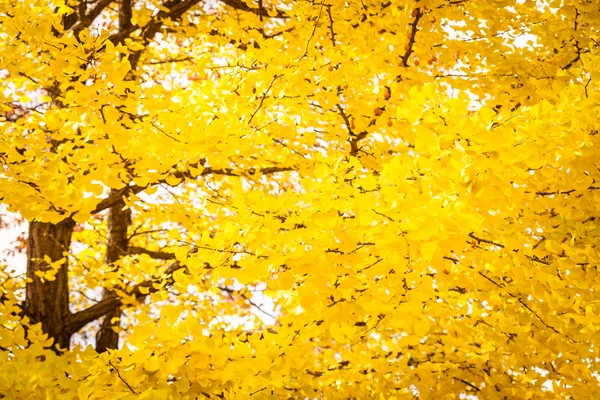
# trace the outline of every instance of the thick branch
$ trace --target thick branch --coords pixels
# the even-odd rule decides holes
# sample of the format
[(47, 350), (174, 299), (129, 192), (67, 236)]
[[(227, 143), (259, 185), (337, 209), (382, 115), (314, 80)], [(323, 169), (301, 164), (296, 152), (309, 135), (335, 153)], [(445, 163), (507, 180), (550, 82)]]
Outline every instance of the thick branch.
[(249, 7), (244, 1), (240, 0), (221, 0), (222, 3), (228, 6), (237, 10), (254, 13), (260, 17), (279, 18), (290, 18), (282, 11), (277, 9), (270, 12), (262, 7), (256, 8)]
[(119, 0), (119, 30), (121, 31), (130, 29), (132, 25), (131, 23), (132, 15), (132, 7), (131, 0)]
[[(148, 22), (145, 26), (141, 27), (130, 24), (130, 17), (127, 13), (127, 6), (123, 7), (123, 2), (127, 2), (131, 0), (120, 0), (121, 6), (119, 13), (119, 21), (125, 24), (120, 26), (119, 32), (111, 36), (110, 39), (114, 44), (122, 43), (134, 31), (141, 28), (142, 30), (140, 38), (143, 42), (143, 48), (131, 52), (128, 57), (132, 71), (136, 69), (138, 63), (141, 56), (147, 45), (161, 29), (165, 20), (169, 19), (173, 21), (177, 20), (192, 7), (199, 3), (200, 0), (186, 0), (182, 1), (176, 0), (169, 0), (163, 6), (168, 10), (162, 10)], [(131, 9), (131, 5), (129, 5), (129, 10)], [(129, 17), (129, 24), (127, 22)]]
[[(164, 180), (159, 180), (158, 182), (145, 186), (131, 185), (112, 192), (109, 196), (101, 201), (91, 213), (94, 214), (119, 204), (124, 204), (123, 197), (140, 193), (149, 187), (161, 184), (169, 184)], [(266, 168), (245, 170), (241, 171), (230, 168), (217, 169), (211, 168), (205, 168), (200, 174), (200, 176), (213, 175), (218, 175), (242, 177), (246, 175), (263, 174), (272, 174), (282, 172), (292, 171), (296, 169), (289, 167), (268, 167)], [(176, 178), (185, 179), (193, 179), (194, 177), (187, 171), (178, 171), (173, 174)], [(196, 163), (190, 167), (201, 168), (200, 164)]]
[(89, 27), (94, 20), (100, 15), (105, 8), (113, 2), (113, 0), (98, 0), (94, 5), (90, 11), (86, 13), (84, 17), (81, 18), (69, 28), (76, 34), (80, 32), (84, 29)]
[[(128, 246), (128, 229), (131, 222), (131, 209), (118, 206), (114, 206), (110, 210), (108, 218), (108, 237), (105, 256), (105, 261), (115, 272), (118, 268), (117, 261), (127, 254)], [(107, 351), (109, 349), (117, 349), (119, 337), (117, 332), (113, 329), (116, 324), (113, 319), (120, 317), (121, 312), (117, 307), (106, 315), (96, 335), (96, 350), (100, 353)], [(107, 298), (116, 295), (113, 291), (104, 289), (103, 298)]]
[[(75, 333), (89, 323), (97, 319), (102, 317), (116, 308), (123, 305), (121, 297), (116, 295), (108, 297), (84, 310), (73, 314), (70, 319), (69, 329), (71, 333)], [(161, 276), (157, 278), (143, 282), (133, 287), (129, 294), (134, 296), (138, 300), (142, 300), (150, 294), (159, 291), (153, 284), (161, 282)], [(164, 271), (163, 276), (166, 280), (167, 285), (171, 285), (173, 280), (172, 275), (178, 270), (186, 267), (176, 260)], [(148, 293), (142, 293), (141, 288), (148, 288)]]
[(128, 247), (128, 255), (138, 255), (145, 254), (155, 259), (162, 260), (172, 260), (176, 258), (175, 254), (173, 253), (149, 250), (144, 248), (133, 246)]
[(118, 190), (112, 191), (110, 195), (99, 203), (96, 208), (92, 212), (93, 215), (108, 208), (115, 206), (115, 205), (123, 203), (123, 197), (130, 195), (134, 195), (141, 192), (148, 187), (144, 187), (136, 185), (128, 186)]

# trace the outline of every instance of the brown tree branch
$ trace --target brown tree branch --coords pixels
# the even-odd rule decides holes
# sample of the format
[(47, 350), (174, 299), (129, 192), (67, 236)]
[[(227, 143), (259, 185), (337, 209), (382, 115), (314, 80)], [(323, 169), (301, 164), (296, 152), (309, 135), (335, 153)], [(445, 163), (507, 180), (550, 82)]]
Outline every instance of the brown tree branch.
[(456, 377), (454, 377), (454, 379), (461, 382), (466, 385), (472, 389), (477, 392), (480, 392), (478, 391), (482, 390), (473, 384), (463, 379)]
[(255, 116), (262, 106), (266, 97), (273, 86), (275, 82), (280, 76), (281, 75), (274, 75), (270, 83), (266, 89), (263, 93), (259, 102), (259, 103), (255, 109), (252, 113), (249, 119), (248, 124), (249, 125), (252, 121)]
[[(585, 51), (581, 49), (580, 44), (578, 40), (575, 40), (575, 44), (574, 45), (576, 52), (576, 54), (574, 58), (561, 68), (563, 70), (567, 70), (571, 68), (574, 64), (581, 60), (581, 54), (589, 52), (589, 50)], [(576, 14), (575, 13), (574, 26), (574, 31), (577, 31), (578, 27), (578, 18), (580, 14), (577, 8), (575, 8)]]
[[(71, 315), (68, 326), (68, 330), (72, 334), (78, 331), (91, 322), (102, 317), (116, 308), (124, 305), (120, 296), (115, 295), (105, 298), (101, 301), (93, 305), (86, 309)], [(173, 284), (172, 274), (178, 270), (186, 267), (176, 260), (165, 270), (162, 276), (137, 284), (128, 292), (138, 300), (142, 300), (150, 294), (159, 291), (153, 284), (161, 282), (161, 279), (166, 279), (166, 285)], [(148, 293), (142, 293), (141, 288), (148, 288)]]
[[(105, 263), (109, 266), (112, 271), (117, 271), (119, 267), (117, 263), (121, 258), (127, 254), (128, 244), (128, 230), (131, 223), (131, 209), (128, 208), (124, 209), (117, 205), (110, 208), (108, 219), (108, 231), (105, 256)], [(119, 335), (115, 329), (116, 325), (115, 319), (119, 318), (121, 314), (121, 310), (116, 308), (106, 314), (96, 335), (96, 351), (100, 353), (107, 351), (109, 349), (118, 349)], [(103, 299), (110, 297), (115, 295), (114, 291), (110, 290), (104, 289), (103, 294)]]
[(75, 22), (70, 26), (64, 28), (72, 30), (76, 35), (84, 29), (89, 27), (92, 23), (102, 12), (106, 7), (111, 4), (114, 0), (98, 0), (91, 9), (85, 15)]
[(332, 5), (328, 4), (330, 5), (326, 5), (327, 7), (327, 13), (330, 21), (329, 28), (331, 36), (331, 41), (333, 46), (335, 47), (336, 45), (336, 35), (334, 29), (334, 21), (332, 16), (331, 9)]
[(134, 195), (141, 192), (147, 188), (147, 186), (130, 185), (125, 187), (118, 190), (112, 191), (110, 195), (106, 198), (101, 201), (91, 213), (95, 214), (113, 206), (117, 204), (123, 203), (123, 197), (126, 197), (130, 195)]
[[(162, 5), (168, 10), (162, 10), (148, 22), (145, 26), (141, 27), (126, 23), (127, 17), (127, 12), (126, 7), (124, 10), (120, 9), (119, 20), (124, 22), (126, 26), (121, 26), (118, 32), (110, 37), (111, 41), (116, 44), (121, 43), (134, 31), (141, 28), (142, 30), (140, 38), (143, 42), (143, 48), (130, 53), (128, 57), (131, 67), (131, 71), (135, 70), (143, 52), (148, 44), (161, 29), (165, 20), (169, 19), (173, 21), (179, 20), (183, 14), (194, 6), (198, 4), (200, 0), (169, 0)], [(122, 1), (131, 1), (129, 0), (119, 0)]]
[(140, 255), (145, 254), (155, 259), (162, 260), (172, 260), (176, 258), (175, 254), (173, 253), (157, 251), (154, 251), (140, 247), (134, 246), (129, 246), (128, 251), (128, 255)]
[[(160, 180), (146, 186), (130, 185), (112, 192), (108, 197), (99, 202), (95, 209), (90, 213), (95, 214), (104, 210), (117, 204), (124, 204), (123, 197), (140, 193), (149, 187), (161, 184), (169, 184), (164, 180)], [(213, 168), (205, 168), (198, 176), (217, 175), (241, 177), (246, 175), (265, 174), (272, 174), (282, 172), (294, 171), (296, 169), (289, 167), (269, 167), (261, 169), (237, 170), (230, 168), (217, 169)], [(185, 179), (192, 179), (195, 177), (187, 171), (177, 171), (173, 174), (176, 178)], [(201, 167), (200, 163), (195, 163), (189, 166), (196, 168)]]
[(407, 45), (405, 53), (401, 57), (402, 63), (404, 67), (409, 67), (408, 61), (410, 56), (413, 52), (413, 47), (415, 43), (415, 40), (418, 29), (418, 25), (419, 21), (423, 15), (423, 13), (420, 8), (415, 8), (415, 14), (413, 22), (410, 24), (411, 28), (410, 36), (409, 37), (409, 41)]
[(473, 239), (477, 241), (479, 243), (484, 243), (496, 246), (502, 248), (506, 247), (505, 246), (499, 243), (489, 240), (480, 238), (476, 236), (475, 236), (473, 232), (470, 232), (468, 236)]
[[(508, 292), (507, 293), (509, 296), (518, 300), (519, 304), (539, 320), (545, 327), (549, 329), (555, 333), (565, 337), (571, 341), (571, 342), (576, 343), (574, 339), (567, 335), (563, 334), (554, 327), (550, 325), (543, 320), (538, 313), (537, 313), (529, 306), (525, 302), (522, 298), (512, 293)], [(479, 270), (478, 274), (493, 284), (501, 289), (506, 289), (506, 286), (497, 282), (489, 277), (485, 274), (480, 271)]]
[(351, 127), (351, 123), (342, 106), (338, 103), (336, 106), (339, 112), (343, 119), (349, 134), (350, 134), (351, 137), (357, 136), (356, 135)]
[(122, 376), (120, 373), (119, 369), (109, 360), (109, 363), (116, 372), (118, 377), (127, 387), (134, 395), (139, 395)]
[(345, 112), (345, 111), (339, 103), (335, 105), (340, 115), (341, 115), (343, 119), (347, 129), (350, 136), (349, 142), (351, 147), (350, 151), (350, 155), (356, 157), (360, 150), (358, 146), (360, 141), (368, 135), (368, 131), (364, 131), (357, 134), (353, 131), (349, 117)]
[(148, 64), (154, 65), (157, 65), (171, 63), (175, 63), (191, 61), (194, 59), (192, 57), (186, 56), (186, 57), (176, 58), (172, 58), (161, 60), (152, 61)]
[(270, 318), (277, 319), (277, 316), (263, 309), (261, 305), (258, 304), (244, 294), (243, 290), (237, 290), (230, 288), (226, 286), (217, 286), (217, 288), (231, 295), (236, 295), (248, 302), (248, 304), (255, 308), (260, 312), (270, 317)]
[(518, 298), (519, 303), (532, 314), (546, 327), (551, 330), (555, 333), (564, 336), (574, 343), (578, 343), (576, 341), (567, 335), (563, 335), (562, 333), (552, 326), (547, 323), (531, 308), (520, 298)]
[(221, 0), (222, 3), (230, 7), (241, 11), (250, 12), (257, 15), (262, 19), (262, 17), (275, 18), (289, 18), (285, 12), (276, 9), (270, 12), (262, 7), (262, 3), (256, 8), (249, 7), (244, 1), (240, 0)]
[(119, 16), (118, 14), (119, 21), (119, 30), (129, 30), (133, 24), (131, 23), (132, 17), (132, 7), (131, 0), (119, 0)]

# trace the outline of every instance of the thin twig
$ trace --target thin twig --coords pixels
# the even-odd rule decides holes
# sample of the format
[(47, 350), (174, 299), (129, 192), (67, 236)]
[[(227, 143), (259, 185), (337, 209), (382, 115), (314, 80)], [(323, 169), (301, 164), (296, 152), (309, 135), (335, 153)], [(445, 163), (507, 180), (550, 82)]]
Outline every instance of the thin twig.
[(456, 377), (454, 377), (454, 379), (459, 381), (463, 383), (471, 388), (476, 391), (479, 392), (481, 389), (469, 382), (460, 378)]
[(179, 143), (181, 143), (181, 141), (169, 134), (160, 127), (153, 121), (152, 120), (151, 125), (154, 127), (166, 136)]
[[(561, 332), (552, 326), (548, 324), (532, 309), (520, 298), (518, 300), (520, 304), (530, 312), (545, 326), (550, 329), (554, 332), (562, 336)], [(570, 337), (565, 335), (568, 339), (574, 343), (576, 343), (576, 341)]]
[(132, 393), (136, 395), (138, 394), (127, 382), (122, 376), (120, 373), (119, 369), (113, 364), (111, 360), (108, 360), (109, 364), (114, 368), (119, 378), (127, 387)]
[(145, 254), (154, 259), (165, 260), (173, 260), (177, 258), (174, 253), (158, 251), (154, 251), (140, 247), (134, 246), (129, 246), (127, 250), (127, 255), (141, 255)]
[(176, 63), (181, 62), (192, 61), (192, 57), (186, 56), (188, 57), (178, 58), (173, 58), (162, 60), (152, 61), (148, 63), (151, 65), (157, 65), (169, 63)]
[(453, 262), (454, 265), (455, 263), (455, 265), (459, 263), (459, 260), (456, 259), (448, 256), (444, 256), (443, 259), (446, 259)]
[(478, 271), (478, 274), (496, 286), (500, 288), (504, 288), (504, 286), (498, 283), (480, 271)]
[[(469, 42), (487, 39), (493, 37), (498, 37), (509, 33), (513, 31), (527, 28), (535, 25), (542, 24), (547, 22), (547, 19), (542, 21), (534, 22), (513, 28), (503, 31), (497, 32), (493, 34), (481, 36), (462, 39), (454, 39), (454, 41), (459, 42)], [(446, 43), (440, 43), (432, 46), (432, 48), (442, 47), (446, 45)]]
[[(562, 333), (552, 326), (547, 323), (531, 308), (523, 301), (521, 297), (517, 297), (517, 296), (511, 293), (506, 293), (513, 298), (517, 298), (518, 302), (527, 310), (532, 314), (545, 326), (549, 329), (558, 334), (565, 337), (571, 341), (571, 342), (576, 343), (576, 341), (567, 335), (563, 335)], [(478, 274), (499, 288), (504, 289), (505, 287), (492, 279), (480, 271), (479, 270)]]
[(374, 212), (374, 213), (384, 217), (388, 219), (389, 221), (394, 222), (396, 221), (392, 218), (382, 213), (377, 211), (374, 209), (371, 210)]
[(137, 232), (137, 231), (132, 233), (129, 237), (128, 239), (130, 239), (136, 236), (147, 234), (149, 234), (161, 232), (166, 232), (170, 230), (168, 229), (155, 229), (153, 230), (141, 231)]
[(584, 89), (585, 97), (588, 98), (588, 87), (592, 80), (591, 76), (590, 76), (585, 86), (584, 85)]
[(473, 239), (477, 241), (479, 243), (484, 243), (504, 248), (505, 246), (499, 243), (494, 242), (490, 240), (482, 239), (476, 236), (475, 236), (473, 232), (470, 232), (468, 236)]
[(316, 30), (318, 26), (322, 13), (325, 4), (322, 1), (318, 16), (317, 17), (311, 34), (307, 42), (306, 49), (305, 47), (305, 51), (303, 54), (298, 60), (299, 61), (306, 57), (308, 54), (310, 43), (315, 35)]
[(276, 319), (278, 318), (274, 315), (264, 310), (261, 306), (257, 305), (254, 301), (244, 296), (244, 297), (248, 302), (248, 303), (254, 307), (262, 313), (270, 317), (271, 318)]
[(263, 94), (258, 105), (251, 115), (248, 122), (248, 126), (250, 124), (258, 111), (259, 111), (263, 104), (268, 94), (275, 82), (281, 75), (274, 75), (269, 85)]
[(265, 387), (262, 388), (250, 393), (249, 396), (252, 396), (265, 390), (267, 388)]

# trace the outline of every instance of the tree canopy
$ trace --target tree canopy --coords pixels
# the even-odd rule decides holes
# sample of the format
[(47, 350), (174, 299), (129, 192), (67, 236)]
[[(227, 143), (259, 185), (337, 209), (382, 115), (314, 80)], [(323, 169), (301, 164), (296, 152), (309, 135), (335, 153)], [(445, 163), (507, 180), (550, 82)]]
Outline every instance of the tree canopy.
[(599, 397), (600, 285), (599, 278), (600, 159), (597, 115), (600, 111), (600, 10), (594, 1), (471, 0), (357, 1), (225, 0), (0, 0), (0, 197), (4, 205), (27, 220), (27, 271), (5, 264), (0, 273), (0, 399), (246, 399), (250, 398), (377, 399), (580, 399)]

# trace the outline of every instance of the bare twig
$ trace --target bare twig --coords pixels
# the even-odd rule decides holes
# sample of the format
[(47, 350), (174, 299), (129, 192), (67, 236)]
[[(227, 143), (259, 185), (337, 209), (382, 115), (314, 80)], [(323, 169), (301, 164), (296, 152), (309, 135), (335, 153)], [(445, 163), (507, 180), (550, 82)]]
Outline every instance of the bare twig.
[(176, 63), (180, 62), (193, 61), (192, 57), (186, 56), (187, 57), (177, 58), (173, 58), (161, 60), (158, 60), (149, 62), (149, 64), (154, 65), (164, 64), (169, 63)]
[(454, 377), (454, 379), (463, 383), (477, 392), (481, 391), (479, 390), (481, 389), (471, 383), (463, 379), (456, 377)]
[(374, 209), (371, 210), (374, 212), (374, 213), (384, 217), (388, 219), (389, 221), (394, 222), (396, 221), (392, 218), (384, 214), (379, 212)]
[(162, 133), (166, 136), (175, 141), (179, 143), (181, 143), (181, 141), (170, 134), (168, 133), (160, 127), (153, 121), (152, 120), (151, 125)]
[(265, 390), (266, 388), (266, 386), (254, 391), (249, 394), (249, 396), (252, 396)]
[(452, 263), (455, 264), (455, 265), (459, 263), (459, 260), (455, 258), (447, 256), (443, 256), (443, 260), (444, 259), (454, 262)]
[(590, 76), (585, 86), (584, 85), (584, 89), (585, 97), (588, 98), (588, 87), (592, 80), (591, 75)]
[(148, 234), (163, 232), (166, 232), (170, 230), (168, 229), (152, 229), (154, 230), (140, 231), (135, 231), (130, 235), (128, 239), (130, 239), (136, 236), (138, 236)]
[(482, 239), (476, 236), (475, 236), (473, 232), (470, 232), (468, 236), (473, 239), (477, 241), (479, 243), (484, 243), (496, 246), (502, 248), (506, 247), (505, 246), (499, 243), (494, 242), (490, 240)]
[(504, 288), (504, 286), (495, 281), (482, 272), (480, 271), (478, 271), (478, 274), (496, 286), (500, 288)]
[(275, 82), (281, 75), (274, 75), (273, 78), (267, 88), (263, 93), (259, 102), (259, 103), (256, 108), (252, 113), (249, 119), (248, 124), (249, 125), (252, 121), (258, 111), (259, 111), (263, 104), (269, 92), (273, 86)]
[(132, 393), (136, 395), (138, 394), (121, 375), (119, 369), (113, 364), (111, 360), (108, 360), (109, 363), (116, 372), (118, 376), (118, 377), (127, 387)]
[(336, 106), (339, 112), (343, 119), (346, 126), (346, 128), (351, 136), (356, 136), (351, 126), (351, 123), (342, 106), (338, 103)]

